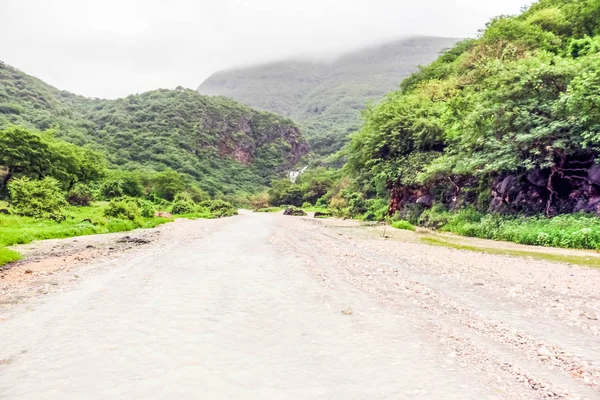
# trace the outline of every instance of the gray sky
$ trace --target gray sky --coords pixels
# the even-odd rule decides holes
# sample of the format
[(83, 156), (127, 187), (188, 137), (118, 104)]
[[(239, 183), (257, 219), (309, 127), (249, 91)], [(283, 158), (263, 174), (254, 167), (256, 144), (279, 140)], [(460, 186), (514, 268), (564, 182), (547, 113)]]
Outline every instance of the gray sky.
[(279, 0), (0, 0), (0, 59), (61, 89), (88, 96), (113, 98), (158, 88), (173, 88), (179, 85), (195, 88), (214, 71), (230, 67), (314, 54), (327, 55), (381, 41), (415, 34), (454, 37), (474, 36), (491, 17), (501, 14), (514, 14), (531, 1), (524, 0)]

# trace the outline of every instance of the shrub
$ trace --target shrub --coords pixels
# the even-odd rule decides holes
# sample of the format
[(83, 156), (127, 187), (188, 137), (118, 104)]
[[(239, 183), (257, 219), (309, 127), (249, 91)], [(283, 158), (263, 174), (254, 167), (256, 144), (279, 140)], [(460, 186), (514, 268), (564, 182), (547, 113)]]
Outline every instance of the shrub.
[(451, 214), (439, 206), (434, 206), (433, 208), (424, 211), (420, 216), (418, 221), (419, 225), (433, 229), (437, 229), (447, 224), (451, 218)]
[(210, 200), (210, 198), (209, 194), (197, 186), (195, 185), (191, 185), (193, 186), (188, 187), (186, 192), (190, 195), (191, 200), (195, 202), (195, 203), (199, 203), (203, 201)]
[(111, 199), (125, 196), (134, 197), (141, 197), (145, 194), (139, 174), (132, 172), (115, 172), (102, 181), (99, 190), (100, 194), (106, 199)]
[(156, 205), (152, 202), (151, 201), (138, 199), (138, 205), (140, 208), (140, 215), (145, 218), (153, 218), (155, 213), (158, 209)]
[(326, 197), (324, 196), (318, 199), (315, 205), (316, 208), (326, 208), (328, 205), (328, 201)]
[(151, 183), (153, 191), (158, 197), (165, 199), (169, 201), (173, 201), (176, 195), (186, 190), (186, 184), (184, 180), (184, 176), (178, 172), (177, 172), (172, 169), (168, 169), (162, 172), (156, 174), (151, 179)]
[(301, 208), (311, 208), (314, 206), (309, 202), (305, 202), (303, 203)]
[(209, 201), (205, 201), (199, 204), (202, 207), (207, 208), (210, 212), (216, 216), (221, 217), (226, 217), (230, 216), (237, 215), (237, 211), (231, 203), (226, 202), (222, 200), (211, 200)]
[(365, 205), (367, 210), (361, 217), (362, 220), (367, 221), (385, 221), (388, 217), (388, 201), (385, 199), (370, 199), (365, 201)]
[(9, 182), (8, 187), (10, 195), (10, 202), (19, 214), (32, 217), (52, 219), (57, 221), (61, 221), (65, 219), (64, 213), (64, 208), (67, 204), (64, 194), (61, 190), (59, 181), (50, 177), (39, 180), (31, 180), (26, 177), (13, 179)]
[(79, 206), (89, 206), (93, 199), (93, 193), (89, 186), (82, 183), (77, 183), (69, 192), (67, 196), (67, 200), (69, 204)]
[(342, 215), (348, 214), (347, 213), (346, 209), (348, 206), (348, 201), (342, 197), (338, 195), (332, 198), (329, 203), (329, 208), (333, 210), (335, 214)]
[(191, 199), (186, 199), (186, 196), (180, 196), (178, 195), (173, 203), (172, 209), (171, 210), (172, 214), (176, 215), (189, 214), (193, 214), (197, 209), (197, 205)]
[(104, 216), (112, 218), (132, 221), (141, 215), (141, 211), (136, 199), (126, 198), (118, 198), (110, 201), (107, 207), (104, 211)]
[(266, 193), (262, 193), (260, 194), (254, 195), (250, 197), (250, 201), (253, 209), (255, 210), (259, 210), (263, 209), (268, 208), (269, 204), (269, 195)]

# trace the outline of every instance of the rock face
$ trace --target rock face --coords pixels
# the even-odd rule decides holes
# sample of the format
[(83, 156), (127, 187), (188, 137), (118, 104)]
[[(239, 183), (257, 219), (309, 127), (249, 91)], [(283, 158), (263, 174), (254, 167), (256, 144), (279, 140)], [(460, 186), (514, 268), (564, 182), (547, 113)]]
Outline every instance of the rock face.
[(425, 195), (420, 197), (416, 200), (416, 204), (422, 205), (423, 207), (427, 208), (431, 208), (435, 199), (434, 198), (432, 195)]
[(490, 212), (507, 213), (527, 213), (531, 214), (542, 213), (553, 215), (583, 211), (600, 215), (600, 165), (594, 164), (593, 160), (574, 160), (566, 161), (563, 166), (552, 169), (535, 169), (520, 175), (511, 175), (499, 177), (492, 183), (491, 191), (492, 199), (490, 205)]
[[(545, 214), (549, 216), (579, 212), (594, 213), (600, 216), (600, 167), (591, 156), (587, 156), (563, 161), (560, 165), (545, 169), (538, 168), (513, 174), (501, 175), (490, 181), (490, 194), (488, 211), (493, 213), (516, 214)], [(467, 205), (476, 204), (480, 207), (486, 207), (482, 202), (480, 183), (476, 181), (460, 181), (457, 177), (456, 181), (439, 183), (434, 187), (411, 188), (407, 187), (392, 187), (391, 192), (390, 215), (398, 211), (404, 216), (411, 213), (411, 207), (431, 208), (434, 203), (439, 202), (451, 210)], [(435, 197), (429, 193), (437, 193)]]

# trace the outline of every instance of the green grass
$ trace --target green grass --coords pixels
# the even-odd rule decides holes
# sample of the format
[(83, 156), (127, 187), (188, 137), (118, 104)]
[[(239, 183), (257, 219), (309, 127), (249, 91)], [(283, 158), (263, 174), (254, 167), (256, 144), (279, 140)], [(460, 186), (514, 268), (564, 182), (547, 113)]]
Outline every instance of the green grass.
[(0, 266), (11, 262), (18, 261), (21, 257), (21, 255), (17, 252), (4, 247), (0, 247)]
[[(151, 228), (174, 220), (165, 218), (150, 218), (138, 217), (134, 220), (129, 220), (106, 218), (103, 213), (107, 203), (99, 202), (89, 207), (69, 207), (66, 212), (67, 219), (60, 223), (53, 221), (15, 215), (0, 215), (0, 266), (19, 259), (20, 254), (5, 247), (14, 245), (29, 243), (36, 240), (63, 238), (96, 234), (130, 231), (139, 228)], [(204, 212), (184, 215), (177, 215), (176, 218), (186, 218), (190, 219), (205, 218), (215, 218), (208, 210)]]
[(600, 268), (600, 257), (571, 256), (567, 255), (553, 254), (530, 251), (521, 250), (503, 249), (490, 247), (467, 245), (460, 244), (439, 238), (425, 237), (421, 237), (420, 241), (426, 244), (468, 251), (481, 252), (492, 254), (506, 255), (522, 257), (530, 257), (534, 259), (573, 264), (596, 268)]
[(397, 229), (413, 231), (413, 233), (416, 229), (415, 226), (414, 226), (407, 221), (401, 220), (396, 220), (398, 221), (393, 221), (391, 225), (393, 227)]
[(573, 214), (563, 215), (548, 219), (542, 216), (532, 217), (512, 217), (479, 213), (473, 209), (465, 209), (455, 213), (431, 209), (422, 214), (419, 221), (423, 226), (438, 227), (440, 231), (450, 232), (465, 236), (512, 242), (519, 244), (553, 247), (583, 249), (600, 250), (600, 218), (589, 214)]

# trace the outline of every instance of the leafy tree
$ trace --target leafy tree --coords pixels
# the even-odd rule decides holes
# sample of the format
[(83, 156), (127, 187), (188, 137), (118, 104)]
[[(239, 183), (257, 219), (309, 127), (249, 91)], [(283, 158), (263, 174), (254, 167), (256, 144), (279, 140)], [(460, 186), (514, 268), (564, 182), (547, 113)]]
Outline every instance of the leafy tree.
[(78, 182), (88, 182), (99, 179), (104, 171), (104, 159), (100, 154), (87, 148), (83, 148), (66, 142), (54, 137), (52, 132), (34, 132), (18, 127), (15, 127), (0, 131), (0, 166), (4, 166), (7, 171), (0, 189), (4, 189), (9, 180), (15, 176), (26, 176), (38, 179), (50, 176), (58, 179), (65, 189), (70, 189)]
[(162, 172), (156, 173), (152, 178), (152, 191), (160, 198), (170, 201), (174, 200), (176, 195), (186, 190), (186, 183), (183, 176), (177, 172), (171, 169), (168, 169)]

